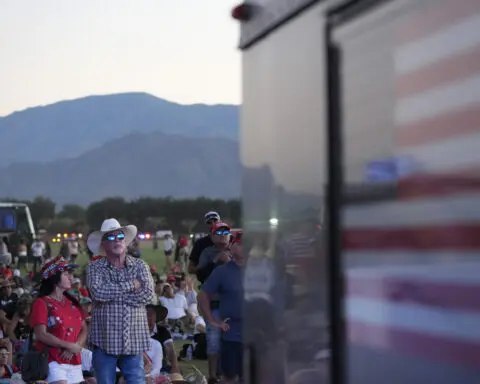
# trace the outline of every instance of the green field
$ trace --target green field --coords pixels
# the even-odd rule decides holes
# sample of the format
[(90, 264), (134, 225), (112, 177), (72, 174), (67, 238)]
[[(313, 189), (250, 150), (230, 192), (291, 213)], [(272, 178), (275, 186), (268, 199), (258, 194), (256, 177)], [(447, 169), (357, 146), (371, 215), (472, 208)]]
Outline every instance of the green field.
[[(146, 261), (150, 265), (155, 265), (160, 273), (165, 266), (165, 259), (162, 242), (159, 242), (159, 246), (157, 250), (153, 250), (153, 245), (151, 241), (146, 240), (140, 242), (142, 253), (142, 259)], [(189, 373), (193, 370), (192, 366), (194, 366), (205, 375), (207, 374), (207, 361), (199, 360), (194, 360), (192, 361), (182, 361), (179, 363), (183, 376)], [(82, 267), (89, 261), (86, 253), (82, 253), (76, 262)], [(182, 349), (183, 344), (189, 341), (175, 341), (177, 353)], [(59, 244), (52, 244), (52, 255), (59, 253)]]
[[(150, 265), (156, 265), (159, 271), (163, 270), (165, 263), (165, 259), (163, 249), (163, 245), (161, 241), (159, 243), (158, 250), (153, 250), (153, 244), (151, 240), (145, 240), (140, 242), (140, 246), (142, 251), (142, 259), (146, 261)], [(88, 262), (88, 258), (86, 253), (82, 252), (82, 253), (77, 260), (77, 262), (82, 268)], [(60, 248), (60, 244), (53, 243), (51, 245), (52, 251), (52, 255), (58, 254)], [(83, 243), (81, 246), (84, 247)]]

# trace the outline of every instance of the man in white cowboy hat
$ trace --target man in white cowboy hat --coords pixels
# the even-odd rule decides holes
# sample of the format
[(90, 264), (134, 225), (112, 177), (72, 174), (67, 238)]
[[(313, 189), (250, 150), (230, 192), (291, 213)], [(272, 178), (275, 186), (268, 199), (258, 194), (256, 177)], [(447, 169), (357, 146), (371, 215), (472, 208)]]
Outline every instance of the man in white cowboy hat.
[(89, 342), (93, 353), (92, 357), (93, 367), (98, 384), (110, 384), (115, 382), (117, 364), (128, 384), (145, 383), (145, 375), (142, 354), (150, 349), (150, 334), (147, 318), (146, 305), (152, 302), (154, 295), (154, 283), (148, 265), (140, 259), (127, 255), (127, 247), (136, 238), (137, 228), (132, 225), (123, 226), (115, 219), (108, 219), (103, 222), (100, 230), (92, 232), (87, 239), (87, 244), (93, 254), (105, 256), (90, 262), (87, 266), (87, 285), (90, 290), (93, 304)]

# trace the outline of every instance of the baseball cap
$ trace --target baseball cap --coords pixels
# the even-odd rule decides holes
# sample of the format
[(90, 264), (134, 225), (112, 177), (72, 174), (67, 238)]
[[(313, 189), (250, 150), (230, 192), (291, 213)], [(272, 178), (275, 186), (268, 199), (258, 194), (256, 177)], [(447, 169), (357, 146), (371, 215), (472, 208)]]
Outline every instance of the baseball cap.
[(204, 216), (204, 220), (205, 224), (210, 224), (210, 222), (214, 220), (216, 221), (220, 221), (220, 216), (217, 212), (213, 211), (208, 211)]
[(227, 228), (229, 230), (231, 229), (229, 225), (226, 223), (222, 221), (217, 221), (219, 222), (214, 223), (211, 228), (211, 232), (213, 233), (220, 229), (225, 228)]

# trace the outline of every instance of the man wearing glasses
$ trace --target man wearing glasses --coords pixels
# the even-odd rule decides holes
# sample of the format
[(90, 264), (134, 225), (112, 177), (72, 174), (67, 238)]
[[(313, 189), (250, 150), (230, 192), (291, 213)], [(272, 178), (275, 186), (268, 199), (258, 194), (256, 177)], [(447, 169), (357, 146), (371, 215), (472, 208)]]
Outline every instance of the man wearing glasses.
[(151, 303), (154, 296), (154, 283), (148, 265), (140, 259), (127, 255), (127, 247), (135, 238), (138, 230), (134, 225), (121, 226), (116, 219), (108, 219), (103, 222), (100, 230), (92, 232), (88, 237), (87, 244), (90, 250), (96, 255), (105, 256), (89, 263), (87, 267), (87, 284), (91, 294), (93, 303), (89, 340), (92, 350), (92, 361), (94, 373), (98, 384), (110, 384), (116, 382), (116, 371), (117, 365), (127, 383), (138, 384), (146, 382), (143, 362), (143, 353), (150, 349), (150, 334), (147, 318), (146, 305)]
[(197, 273), (199, 260), (201, 254), (205, 249), (214, 245), (211, 236), (211, 231), (212, 225), (220, 221), (220, 217), (218, 213), (214, 211), (208, 211), (204, 216), (203, 220), (208, 229), (209, 234), (199, 239), (195, 242), (193, 247), (191, 251), (189, 259), (188, 272), (192, 274), (197, 274), (197, 277), (200, 281), (200, 278)]
[(206, 248), (201, 252), (197, 267), (197, 276), (200, 282), (204, 283), (214, 269), (219, 265), (229, 261), (231, 256), (230, 249), (231, 236), (232, 236), (231, 230), (228, 224), (220, 221), (212, 224), (210, 236), (212, 240), (213, 245)]

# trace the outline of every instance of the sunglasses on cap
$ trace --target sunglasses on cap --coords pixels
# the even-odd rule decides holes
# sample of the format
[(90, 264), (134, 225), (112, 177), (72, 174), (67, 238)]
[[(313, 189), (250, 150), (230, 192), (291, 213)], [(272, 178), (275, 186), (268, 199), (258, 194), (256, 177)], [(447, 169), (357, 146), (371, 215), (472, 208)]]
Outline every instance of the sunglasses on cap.
[(215, 230), (214, 234), (220, 236), (224, 236), (232, 234), (230, 233), (232, 232), (228, 229), (220, 229), (216, 231)]
[(103, 240), (110, 241), (120, 240), (124, 240), (125, 238), (125, 234), (123, 233), (119, 233), (115, 234), (106, 234), (103, 238)]

